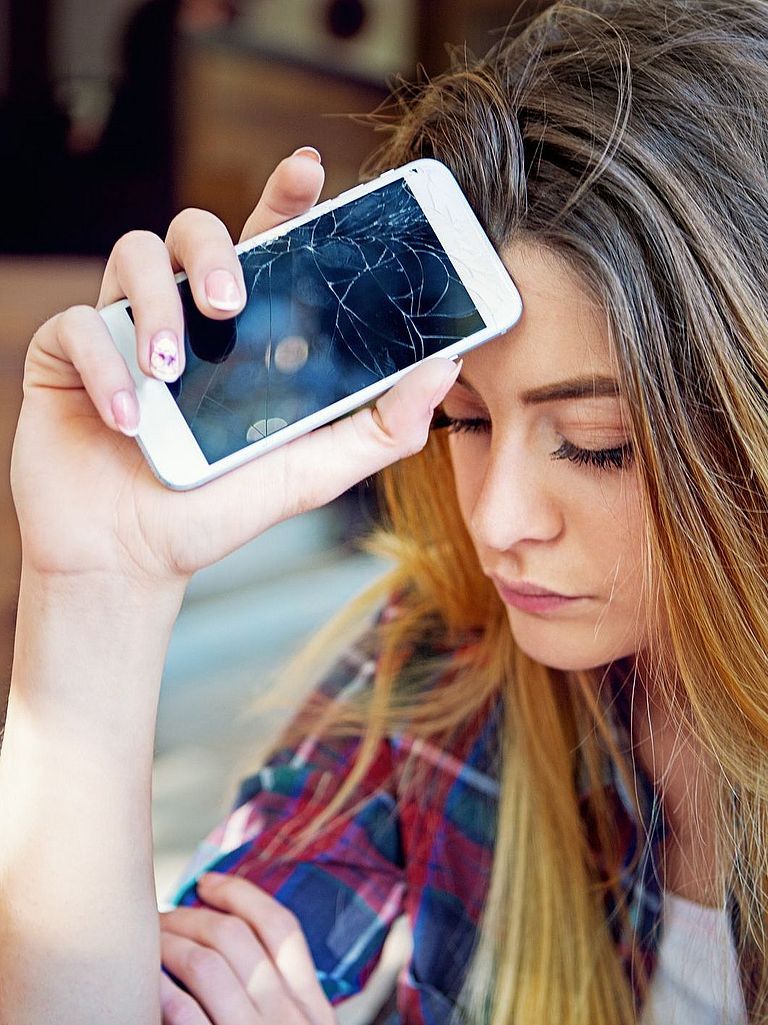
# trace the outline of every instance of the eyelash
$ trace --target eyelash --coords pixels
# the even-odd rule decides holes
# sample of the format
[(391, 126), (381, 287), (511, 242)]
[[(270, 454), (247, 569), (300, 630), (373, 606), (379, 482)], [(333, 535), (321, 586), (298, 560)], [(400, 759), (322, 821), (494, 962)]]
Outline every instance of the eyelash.
[[(593, 467), (602, 470), (623, 470), (631, 462), (633, 455), (631, 443), (619, 447), (594, 450), (579, 448), (563, 438), (561, 447), (551, 454), (553, 459), (567, 459), (577, 465)], [(468, 418), (464, 419), (452, 418), (441, 412), (436, 417), (432, 425), (434, 429), (446, 428), (452, 433), (487, 433), (490, 429), (490, 421), (480, 418)]]

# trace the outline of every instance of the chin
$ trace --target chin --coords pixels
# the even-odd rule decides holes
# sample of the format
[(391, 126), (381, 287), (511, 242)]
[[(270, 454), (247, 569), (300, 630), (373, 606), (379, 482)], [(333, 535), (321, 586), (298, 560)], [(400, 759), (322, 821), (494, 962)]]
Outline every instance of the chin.
[(510, 625), (515, 643), (528, 657), (550, 668), (561, 671), (585, 671), (599, 668), (636, 653), (637, 643), (630, 643), (625, 639), (612, 641), (607, 637), (596, 644), (594, 637), (594, 627), (581, 631), (574, 631), (564, 626), (559, 628), (553, 623), (544, 623), (545, 629), (521, 629), (519, 622), (510, 621)]

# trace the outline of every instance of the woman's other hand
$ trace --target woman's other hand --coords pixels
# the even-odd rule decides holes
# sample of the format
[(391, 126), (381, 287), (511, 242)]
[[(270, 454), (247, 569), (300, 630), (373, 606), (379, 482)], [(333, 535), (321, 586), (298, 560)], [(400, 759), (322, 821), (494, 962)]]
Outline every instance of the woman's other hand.
[(207, 908), (178, 908), (161, 916), (161, 948), (164, 967), (188, 989), (186, 993), (165, 974), (161, 980), (162, 1025), (335, 1025), (335, 1015), (320, 986), (302, 929), (293, 914), (260, 888), (241, 878), (212, 873), (201, 878), (197, 888)]
[[(196, 570), (217, 560), (280, 520), (328, 502), (359, 480), (421, 447), (426, 440), (431, 412), (458, 371), (449, 361), (431, 361), (416, 370), (378, 401), (375, 410), (365, 409), (267, 454), (193, 492), (174, 493), (157, 482), (131, 436), (138, 414), (132, 380), (96, 309), (76, 306), (46, 323), (33, 338), (26, 359), (23, 402), (12, 459), (12, 488), (21, 526), (25, 566), (39, 574), (67, 578), (112, 578), (157, 590), (165, 585), (176, 592)], [(225, 226), (210, 213), (189, 209), (174, 219), (165, 241), (146, 232), (132, 232), (118, 241), (107, 265), (97, 308), (126, 296), (131, 301), (137, 328), (138, 361), (145, 373), (151, 374), (153, 344), (161, 343), (153, 364), (168, 363), (168, 339), (179, 339), (179, 372), (183, 358), (183, 320), (174, 272), (186, 271), (199, 309), (212, 318), (232, 317), (243, 307), (245, 296), (241, 268)], [(311, 156), (300, 152), (279, 163), (243, 232), (247, 238), (309, 209), (316, 201), (323, 183), (322, 165)]]

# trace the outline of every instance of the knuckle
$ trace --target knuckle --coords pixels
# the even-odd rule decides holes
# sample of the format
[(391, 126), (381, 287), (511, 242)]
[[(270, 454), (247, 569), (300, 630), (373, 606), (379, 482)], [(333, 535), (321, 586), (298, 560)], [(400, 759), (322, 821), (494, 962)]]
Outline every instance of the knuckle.
[(160, 241), (158, 236), (150, 231), (143, 229), (133, 229), (119, 238), (113, 247), (112, 254), (115, 259), (118, 263), (122, 263), (126, 258), (129, 258), (134, 251), (149, 244), (154, 244), (158, 241)]
[(167, 233), (167, 239), (175, 238), (194, 228), (205, 225), (225, 228), (221, 219), (211, 212), (197, 207), (187, 207), (175, 215), (171, 221)]
[(228, 947), (241, 947), (249, 943), (253, 937), (252, 931), (244, 921), (235, 915), (227, 915), (214, 920), (211, 927), (211, 939), (217, 946)]
[[(58, 362), (60, 357), (75, 364), (82, 359), (82, 354), (91, 336), (89, 332), (93, 330), (94, 325), (91, 318), (94, 312), (93, 307), (83, 306), (73, 306), (60, 314), (54, 328), (56, 338), (52, 341), (52, 345), (46, 347), (46, 362)], [(34, 354), (31, 346), (27, 358)]]
[(165, 998), (163, 1005), (163, 1025), (195, 1025), (199, 1020), (195, 1003), (192, 998), (180, 991), (176, 991)]
[(59, 324), (65, 313), (61, 312), (56, 314), (39, 326), (32, 336), (30, 343), (28, 347), (28, 352), (34, 348), (39, 348), (45, 336), (49, 335), (58, 331)]
[(281, 940), (285, 939), (292, 936), (298, 932), (303, 936), (302, 928), (296, 915), (284, 906), (280, 904), (276, 904), (273, 911), (273, 927), (275, 932)]
[(400, 457), (404, 458), (414, 456), (423, 450), (429, 438), (429, 430), (428, 427), (420, 434), (415, 434), (408, 439), (408, 442)]
[(206, 947), (195, 944), (188, 951), (185, 958), (187, 972), (192, 980), (202, 983), (217, 979), (221, 976), (224, 965), (223, 958), (218, 952)]
[[(416, 430), (412, 411), (409, 407), (409, 402), (402, 390), (396, 387), (386, 393), (372, 410), (372, 418), (379, 431), (379, 444), (387, 449), (392, 460), (409, 457), (419, 452), (425, 445), (429, 436), (429, 421), (425, 421), (421, 430)], [(403, 427), (398, 433), (393, 432), (388, 423), (389, 420), (410, 425), (407, 429)], [(382, 404), (387, 410), (387, 418), (382, 413)]]
[(93, 313), (93, 308), (85, 305), (77, 305), (69, 308), (61, 314), (58, 323), (58, 332), (60, 336), (72, 340), (76, 340), (79, 336), (83, 329), (84, 323)]
[(383, 418), (378, 407), (374, 406), (362, 412), (353, 418), (353, 422), (361, 442), (368, 448), (372, 442), (378, 447), (394, 453), (400, 447), (398, 441), (391, 432)]
[(159, 914), (159, 925), (161, 934), (169, 933), (173, 933), (172, 925), (178, 917), (178, 908), (173, 908), (172, 910), (164, 911)]

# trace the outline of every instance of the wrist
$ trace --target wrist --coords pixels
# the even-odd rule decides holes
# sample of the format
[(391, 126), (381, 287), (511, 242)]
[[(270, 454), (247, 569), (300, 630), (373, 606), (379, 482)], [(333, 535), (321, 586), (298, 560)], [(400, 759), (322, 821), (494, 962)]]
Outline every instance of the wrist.
[(100, 747), (118, 752), (151, 754), (160, 681), (170, 635), (183, 595), (183, 588), (143, 588), (112, 576), (41, 574), (23, 567), (19, 598), (9, 712), (21, 713), (26, 728), (54, 743), (82, 744), (92, 751)]
[(158, 629), (171, 629), (179, 611), (188, 580), (181, 577), (165, 580), (139, 580), (115, 573), (91, 571), (77, 574), (55, 573), (40, 570), (22, 561), (19, 601), (20, 612), (32, 603), (36, 610), (55, 615), (102, 619), (106, 617), (112, 620), (128, 623), (134, 618), (143, 620), (145, 626), (154, 621)]

